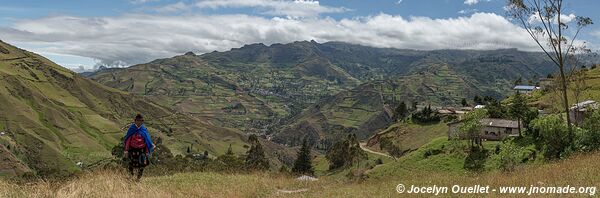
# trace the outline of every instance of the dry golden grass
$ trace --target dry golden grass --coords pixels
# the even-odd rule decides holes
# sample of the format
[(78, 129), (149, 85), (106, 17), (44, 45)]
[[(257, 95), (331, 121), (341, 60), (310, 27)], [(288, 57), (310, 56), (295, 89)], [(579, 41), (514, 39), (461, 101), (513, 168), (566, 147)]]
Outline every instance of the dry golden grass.
[[(541, 186), (600, 186), (600, 153), (576, 155), (568, 160), (542, 165), (532, 165), (520, 168), (512, 173), (495, 172), (476, 174), (462, 174), (439, 172), (401, 171), (394, 175), (374, 177), (362, 182), (354, 182), (338, 177), (321, 177), (319, 181), (312, 182), (298, 181), (290, 177), (281, 176), (264, 173), (244, 174), (225, 174), (205, 172), (197, 173), (184, 173), (167, 176), (147, 177), (138, 183), (132, 182), (121, 171), (103, 171), (88, 173), (69, 181), (57, 183), (39, 182), (23, 185), (12, 184), (5, 181), (0, 181), (0, 197), (138, 197), (142, 195), (149, 197), (389, 197), (402, 196), (395, 191), (395, 186), (401, 183), (407, 186), (414, 185), (433, 185), (450, 187), (457, 184), (462, 186), (481, 185), (488, 185), (492, 187), (509, 186), (528, 186), (532, 185)], [(502, 195), (502, 197), (521, 197), (526, 195), (514, 195)], [(416, 196), (428, 197), (432, 195), (421, 194)], [(549, 195), (536, 195), (543, 198)], [(480, 195), (462, 195), (467, 197)], [(441, 196), (458, 196), (450, 194)], [(566, 195), (568, 196), (583, 196), (581, 195)]]

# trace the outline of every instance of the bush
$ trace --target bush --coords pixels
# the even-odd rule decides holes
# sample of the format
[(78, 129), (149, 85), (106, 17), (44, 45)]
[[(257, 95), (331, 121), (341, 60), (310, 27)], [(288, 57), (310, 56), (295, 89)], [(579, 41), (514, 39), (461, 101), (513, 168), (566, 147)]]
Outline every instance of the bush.
[(396, 157), (401, 157), (404, 153), (401, 149), (399, 145), (396, 145), (389, 137), (385, 137), (380, 139), (380, 149), (385, 151), (392, 156), (398, 158)]
[(524, 153), (524, 149), (511, 141), (509, 141), (500, 145), (499, 151), (497, 155), (495, 155), (496, 160), (498, 161), (498, 165), (497, 165), (499, 169), (506, 172), (510, 172), (514, 170), (517, 165), (522, 162), (525, 155)]
[(442, 150), (440, 149), (430, 149), (432, 148), (428, 149), (424, 152), (423, 156), (424, 154), (424, 158), (426, 158), (430, 156), (438, 155), (438, 154), (442, 153)]
[(467, 170), (476, 171), (482, 171), (484, 168), (488, 155), (488, 151), (479, 147), (472, 147), (472, 149), (469, 153), (464, 162), (463, 168)]
[(541, 117), (536, 119), (531, 122), (531, 127), (539, 133), (540, 139), (543, 145), (543, 153), (545, 158), (550, 159), (558, 159), (562, 157), (568, 153), (566, 148), (570, 147), (568, 135), (568, 131), (566, 121), (562, 119), (559, 115), (548, 115), (550, 116)]
[(600, 149), (600, 111), (594, 111), (588, 115), (588, 116), (585, 120), (583, 125), (583, 129), (577, 131), (577, 135), (576, 146), (578, 150), (585, 151), (592, 151)]

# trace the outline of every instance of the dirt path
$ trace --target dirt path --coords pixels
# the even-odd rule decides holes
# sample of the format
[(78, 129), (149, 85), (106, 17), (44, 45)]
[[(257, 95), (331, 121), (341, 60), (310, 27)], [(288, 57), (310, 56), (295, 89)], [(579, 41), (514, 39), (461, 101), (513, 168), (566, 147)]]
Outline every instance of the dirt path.
[(384, 156), (389, 158), (393, 158), (393, 157), (387, 154), (371, 150), (366, 147), (366, 143), (361, 143), (359, 144), (361, 149), (367, 152), (378, 155)]

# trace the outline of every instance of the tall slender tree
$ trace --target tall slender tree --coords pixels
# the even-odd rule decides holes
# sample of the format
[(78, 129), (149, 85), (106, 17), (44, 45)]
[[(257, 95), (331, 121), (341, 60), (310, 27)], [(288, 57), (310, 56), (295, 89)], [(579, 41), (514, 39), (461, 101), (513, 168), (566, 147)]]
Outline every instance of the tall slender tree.
[(509, 109), (509, 112), (512, 118), (516, 118), (518, 122), (518, 126), (519, 136), (522, 136), (521, 131), (521, 121), (524, 117), (526, 114), (528, 110), (528, 108), (527, 104), (523, 95), (517, 92), (513, 97), (512, 102)]
[(395, 110), (394, 117), (396, 121), (401, 120), (403, 120), (408, 114), (408, 109), (406, 104), (403, 100), (396, 108)]
[(245, 161), (245, 165), (248, 170), (265, 170), (269, 169), (270, 166), (263, 149), (257, 136), (253, 134), (249, 136), (249, 142), (251, 143), (251, 147), (250, 148), (247, 152), (246, 160)]
[(314, 169), (312, 165), (312, 161), (310, 153), (310, 147), (306, 137), (303, 141), (302, 146), (298, 152), (297, 155), (297, 159), (295, 160), (294, 165), (292, 169), (292, 172), (296, 174), (310, 174), (310, 175), (314, 174)]
[[(591, 18), (582, 16), (577, 16), (575, 20), (571, 21), (564, 18), (565, 9), (563, 0), (508, 0), (508, 4), (506, 7), (507, 13), (522, 26), (552, 62), (555, 64), (559, 71), (560, 85), (560, 90), (562, 94), (562, 101), (568, 128), (568, 139), (571, 144), (574, 139), (574, 135), (569, 115), (569, 105), (567, 91), (569, 70), (575, 69), (579, 52), (588, 51), (584, 44), (579, 45), (575, 42), (579, 35), (582, 29), (594, 23)], [(574, 26), (574, 30), (570, 29)]]
[(483, 126), (481, 122), (481, 121), (485, 116), (486, 118), (487, 113), (485, 109), (477, 109), (467, 114), (466, 114), (462, 124), (459, 128), (459, 129), (465, 136), (469, 138), (471, 146), (471, 148), (472, 152), (476, 145), (480, 146), (480, 148), (484, 148), (481, 141), (481, 137), (480, 133)]

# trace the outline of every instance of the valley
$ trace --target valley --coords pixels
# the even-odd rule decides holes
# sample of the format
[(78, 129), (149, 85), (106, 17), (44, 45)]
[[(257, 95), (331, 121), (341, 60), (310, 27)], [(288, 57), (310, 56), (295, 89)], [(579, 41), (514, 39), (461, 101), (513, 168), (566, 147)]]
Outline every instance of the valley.
[(470, 99), (476, 96), (490, 96), (501, 100), (510, 93), (515, 79), (535, 80), (556, 70), (541, 53), (524, 52), (512, 49), (486, 51), (464, 50), (445, 50), (427, 51), (375, 48), (339, 42), (319, 43), (312, 41), (301, 41), (286, 44), (275, 44), (268, 46), (261, 44), (252, 44), (222, 52), (214, 52), (198, 55), (191, 53), (133, 66), (125, 69), (107, 68), (86, 75), (91, 79), (108, 86), (148, 97), (160, 104), (179, 112), (194, 116), (221, 127), (236, 128), (246, 133), (260, 134), (282, 144), (296, 147), (305, 135), (325, 147), (346, 134), (357, 133), (362, 140), (391, 124), (392, 110), (402, 101), (408, 104), (443, 106), (459, 106), (462, 98)]

